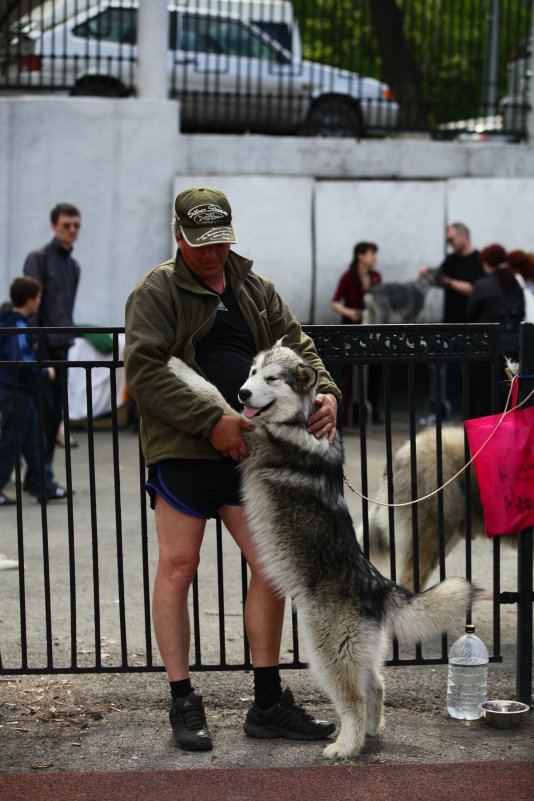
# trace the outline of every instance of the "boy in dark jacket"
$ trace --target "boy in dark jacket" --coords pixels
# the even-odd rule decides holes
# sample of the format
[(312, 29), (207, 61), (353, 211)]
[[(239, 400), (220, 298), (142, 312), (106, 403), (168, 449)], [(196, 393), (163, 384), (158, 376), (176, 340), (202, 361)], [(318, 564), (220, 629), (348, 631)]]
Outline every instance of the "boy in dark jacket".
[[(15, 371), (8, 367), (0, 367), (0, 507), (13, 505), (17, 502), (3, 493), (3, 489), (9, 480), (15, 464), (15, 411), (13, 401), (13, 379), (18, 372), (18, 432), (20, 451), (27, 465), (27, 484), (30, 492), (41, 500), (41, 460), (40, 451), (45, 442), (40, 434), (36, 399), (37, 385), (37, 373), (34, 337), (27, 332), (27, 316), (36, 314), (41, 300), (42, 288), (38, 280), (28, 277), (20, 277), (13, 281), (10, 288), (11, 306), (7, 306), (0, 314), (0, 327), (21, 328), (20, 334), (0, 336), (0, 361), (28, 362), (28, 367)], [(44, 452), (45, 500), (63, 499), (68, 492), (54, 481), (53, 472)], [(47, 379), (53, 381), (55, 377), (55, 368), (43, 368)]]

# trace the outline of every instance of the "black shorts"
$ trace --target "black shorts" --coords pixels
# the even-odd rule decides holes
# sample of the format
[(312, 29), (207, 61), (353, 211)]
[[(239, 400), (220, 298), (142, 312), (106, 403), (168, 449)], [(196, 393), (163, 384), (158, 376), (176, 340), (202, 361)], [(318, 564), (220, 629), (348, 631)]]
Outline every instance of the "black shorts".
[(216, 516), (221, 507), (227, 505), (240, 505), (239, 463), (227, 458), (220, 460), (207, 460), (179, 459), (167, 460), (148, 466), (148, 477), (145, 487), (150, 497), (150, 505), (154, 510), (155, 494), (159, 495), (173, 508), (190, 515), (206, 519)]

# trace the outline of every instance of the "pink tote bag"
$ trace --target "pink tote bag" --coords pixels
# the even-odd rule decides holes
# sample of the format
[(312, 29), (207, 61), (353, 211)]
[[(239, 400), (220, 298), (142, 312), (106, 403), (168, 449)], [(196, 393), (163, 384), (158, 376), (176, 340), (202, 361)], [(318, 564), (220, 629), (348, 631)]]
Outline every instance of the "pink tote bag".
[(534, 407), (513, 410), (517, 402), (518, 382), (515, 378), (512, 387), (512, 410), (508, 412), (493, 435), (488, 439), (502, 417), (502, 413), (464, 421), (472, 457), (482, 448), (473, 462), (479, 485), (487, 536), (516, 533), (534, 525)]

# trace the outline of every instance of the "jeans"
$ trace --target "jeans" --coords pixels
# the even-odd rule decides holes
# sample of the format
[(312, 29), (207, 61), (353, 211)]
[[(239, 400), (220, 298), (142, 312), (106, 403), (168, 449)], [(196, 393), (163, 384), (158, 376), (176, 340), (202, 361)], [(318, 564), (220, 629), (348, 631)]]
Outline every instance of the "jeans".
[[(27, 479), (28, 489), (35, 494), (40, 494), (41, 457), (40, 452), (44, 448), (44, 470), (45, 488), (50, 488), (54, 486), (53, 472), (50, 463), (46, 457), (46, 449), (44, 437), (40, 435), (37, 405), (34, 397), (30, 394), (18, 393), (18, 421), (20, 452), (27, 464)], [(16, 454), (15, 421), (13, 402), (13, 394), (11, 388), (1, 387), (0, 392), (0, 489), (8, 482), (15, 465)]]
[[(57, 433), (63, 417), (63, 407), (62, 402), (63, 384), (68, 381), (68, 369), (63, 370), (56, 367), (56, 377), (54, 381), (47, 381), (43, 382), (43, 398), (45, 413), (44, 421), (45, 437), (47, 448), (47, 455), (50, 463), (52, 463), (56, 444)], [(68, 358), (68, 348), (64, 347), (48, 347), (48, 358), (66, 361)]]

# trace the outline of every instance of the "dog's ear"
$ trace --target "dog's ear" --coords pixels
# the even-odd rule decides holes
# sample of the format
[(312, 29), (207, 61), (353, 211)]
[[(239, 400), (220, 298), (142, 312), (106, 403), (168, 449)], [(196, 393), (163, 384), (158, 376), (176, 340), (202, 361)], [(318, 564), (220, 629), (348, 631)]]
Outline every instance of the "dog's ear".
[(296, 368), (296, 376), (303, 389), (307, 391), (314, 387), (318, 380), (318, 371), (312, 366), (301, 363)]
[(275, 344), (276, 347), (291, 347), (288, 345), (289, 339), (288, 335), (284, 335), (281, 339), (277, 340)]

